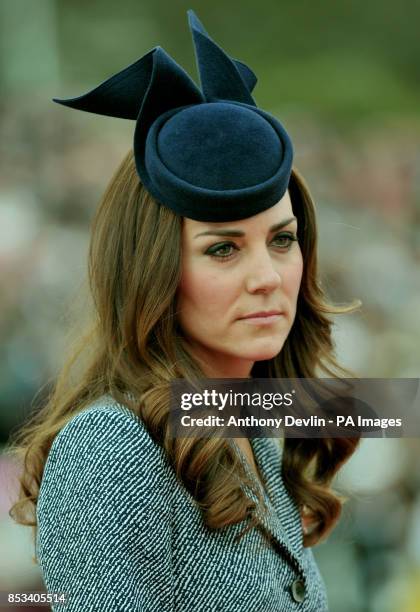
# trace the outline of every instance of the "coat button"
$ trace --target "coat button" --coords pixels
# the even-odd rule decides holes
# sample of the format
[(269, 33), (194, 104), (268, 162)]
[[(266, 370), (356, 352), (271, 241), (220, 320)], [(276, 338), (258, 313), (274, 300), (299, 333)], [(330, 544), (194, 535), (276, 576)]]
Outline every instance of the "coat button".
[(304, 600), (306, 591), (305, 590), (305, 586), (303, 580), (299, 579), (296, 579), (292, 584), (291, 588), (292, 594), (293, 597), (296, 602), (301, 602)]

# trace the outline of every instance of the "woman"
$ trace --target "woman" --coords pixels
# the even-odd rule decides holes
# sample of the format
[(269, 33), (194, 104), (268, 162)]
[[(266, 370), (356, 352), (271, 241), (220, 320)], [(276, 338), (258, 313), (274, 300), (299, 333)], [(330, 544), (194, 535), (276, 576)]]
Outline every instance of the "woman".
[[(310, 547), (326, 537), (337, 523), (344, 500), (330, 489), (332, 478), (357, 447), (354, 439), (285, 439), (283, 450), (273, 438), (172, 438), (169, 432), (169, 383), (178, 378), (314, 377), (322, 370), (330, 375), (342, 372), (333, 358), (329, 314), (351, 311), (327, 305), (317, 279), (315, 210), (302, 176), (292, 166), (292, 145), (282, 124), (256, 107), (250, 94), (256, 80), (249, 68), (227, 56), (210, 38), (192, 11), (188, 12), (194, 38), (203, 92), (159, 47), (84, 96), (61, 102), (90, 112), (137, 118), (134, 146), (112, 180), (92, 223), (88, 273), (96, 312), (92, 324), (60, 376), (48, 402), (21, 431), (14, 444), (24, 459), (20, 499), (10, 511), (15, 520), (35, 527), (37, 556), (49, 591), (67, 593), (69, 610), (208, 610), (255, 612), (293, 609), (327, 611), (326, 589)], [(73, 365), (80, 373), (71, 377)]]

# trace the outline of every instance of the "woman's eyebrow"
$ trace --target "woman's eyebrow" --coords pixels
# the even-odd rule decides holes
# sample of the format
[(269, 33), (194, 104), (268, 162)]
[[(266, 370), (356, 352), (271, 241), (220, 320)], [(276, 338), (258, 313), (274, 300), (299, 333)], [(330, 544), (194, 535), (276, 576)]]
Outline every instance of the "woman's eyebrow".
[[(241, 237), (245, 236), (245, 232), (240, 230), (232, 229), (214, 229), (197, 234), (194, 238), (201, 236), (215, 235), (220, 236), (237, 237)], [(297, 221), (297, 217), (293, 216), (274, 225), (269, 228), (269, 233), (274, 232), (288, 225), (294, 221)]]

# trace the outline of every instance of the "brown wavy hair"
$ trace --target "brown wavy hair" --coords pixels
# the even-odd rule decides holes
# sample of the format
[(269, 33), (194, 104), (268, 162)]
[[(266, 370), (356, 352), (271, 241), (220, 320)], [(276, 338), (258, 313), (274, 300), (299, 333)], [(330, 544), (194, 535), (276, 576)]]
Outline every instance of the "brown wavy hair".
[[(36, 506), (45, 463), (54, 438), (68, 421), (94, 400), (106, 394), (128, 407), (143, 420), (150, 434), (166, 451), (177, 476), (191, 493), (202, 511), (203, 519), (209, 528), (218, 529), (244, 520), (246, 525), (239, 537), (254, 526), (264, 529), (256, 511), (263, 503), (263, 497), (249, 477), (238, 454), (225, 438), (175, 438), (168, 433), (169, 382), (177, 377), (192, 381), (205, 376), (192, 356), (176, 318), (177, 290), (180, 278), (182, 218), (156, 202), (139, 181), (131, 150), (112, 179), (92, 220), (88, 267), (88, 276), (93, 309), (90, 320), (41, 405), (35, 408), (22, 427), (10, 438), (10, 452), (19, 459), (22, 470), (19, 480), (19, 496), (8, 512), (16, 522), (33, 527), (36, 536)], [(339, 367), (333, 355), (330, 315), (352, 312), (360, 303), (342, 307), (329, 305), (319, 284), (317, 268), (317, 234), (314, 204), (303, 178), (294, 167), (290, 178), (289, 189), (293, 210), (298, 219), (298, 236), (304, 263), (295, 321), (280, 353), (271, 360), (256, 362), (250, 374), (254, 377), (270, 377), (295, 378), (316, 377), (322, 372), (334, 377), (350, 374)], [(304, 536), (304, 546), (312, 546), (328, 535), (339, 520), (345, 498), (332, 490), (332, 478), (355, 450), (359, 440), (354, 438), (297, 439), (285, 437), (283, 450), (282, 477), (290, 494), (315, 527)], [(257, 501), (252, 501), (244, 492), (244, 485), (253, 490)]]

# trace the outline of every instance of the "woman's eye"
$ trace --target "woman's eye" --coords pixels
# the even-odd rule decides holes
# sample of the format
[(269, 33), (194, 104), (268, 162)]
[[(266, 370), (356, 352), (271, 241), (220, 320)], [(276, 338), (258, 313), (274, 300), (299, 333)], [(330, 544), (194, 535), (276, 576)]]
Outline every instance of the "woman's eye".
[(238, 248), (234, 244), (230, 243), (220, 243), (210, 247), (205, 254), (221, 259), (226, 258), (233, 254), (233, 249)]
[[(230, 242), (226, 242), (213, 245), (206, 250), (205, 254), (220, 260), (229, 260), (233, 255), (235, 250), (239, 250), (235, 244)], [(291, 248), (293, 242), (298, 240), (295, 234), (288, 232), (284, 232), (277, 235), (273, 238), (272, 243), (278, 248), (288, 250)]]
[(273, 239), (273, 241), (277, 247), (289, 249), (291, 248), (293, 242), (297, 241), (297, 237), (295, 234), (289, 233), (283, 233), (276, 235)]

